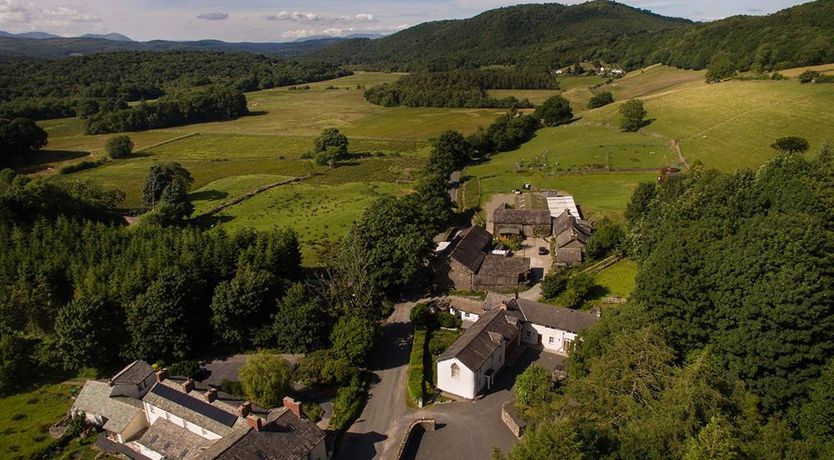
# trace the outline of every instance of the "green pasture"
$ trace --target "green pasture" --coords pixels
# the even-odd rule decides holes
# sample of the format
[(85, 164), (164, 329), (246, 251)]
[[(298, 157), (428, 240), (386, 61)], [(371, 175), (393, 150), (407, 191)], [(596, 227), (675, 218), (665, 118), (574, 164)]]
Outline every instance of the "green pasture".
[(45, 385), (35, 390), (0, 398), (0, 411), (3, 415), (0, 419), (0, 458), (7, 459), (25, 459), (37, 450), (50, 444), (52, 440), (48, 430), (51, 425), (60, 420), (69, 409), (73, 402), (70, 393), (71, 385), (55, 384)]
[(635, 288), (636, 284), (636, 276), (638, 268), (637, 263), (629, 259), (623, 259), (599, 272), (595, 276), (595, 283), (603, 287), (607, 296), (617, 296), (625, 298), (629, 297)]
[(216, 216), (226, 229), (232, 231), (245, 228), (253, 228), (257, 230), (266, 230), (278, 227), (290, 227), (297, 231), (303, 243), (302, 247), (305, 265), (315, 264), (317, 251), (328, 241), (335, 240), (346, 232), (354, 220), (371, 201), (384, 195), (399, 195), (407, 192), (408, 188), (404, 185), (388, 182), (352, 182), (338, 185), (331, 185), (300, 183), (276, 187), (221, 212)]
[(220, 179), (209, 183), (198, 189), (191, 192), (190, 197), (195, 209), (194, 214), (199, 215), (206, 212), (215, 207), (233, 199), (243, 195), (252, 190), (265, 185), (285, 181), (292, 177), (272, 174), (254, 174), (252, 175), (233, 176)]

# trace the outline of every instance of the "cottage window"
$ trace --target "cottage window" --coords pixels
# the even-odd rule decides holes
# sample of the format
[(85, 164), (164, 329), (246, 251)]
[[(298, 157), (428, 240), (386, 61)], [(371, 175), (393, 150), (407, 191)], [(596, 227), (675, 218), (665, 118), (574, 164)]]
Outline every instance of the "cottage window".
[(470, 317), (470, 313), (466, 312), (465, 311), (464, 315), (467, 319), (468, 318)]
[(551, 336), (550, 338), (549, 336), (549, 344), (554, 344), (555, 342), (555, 338)]
[(455, 363), (454, 362), (451, 366), (451, 377), (455, 379), (458, 379), (460, 374), (460, 367)]

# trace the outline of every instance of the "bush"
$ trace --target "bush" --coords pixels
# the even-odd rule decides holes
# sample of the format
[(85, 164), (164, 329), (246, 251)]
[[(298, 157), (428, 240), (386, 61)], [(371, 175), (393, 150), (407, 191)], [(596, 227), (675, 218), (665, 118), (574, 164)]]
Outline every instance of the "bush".
[(438, 312), (436, 315), (437, 322), (441, 327), (451, 329), (455, 329), (460, 327), (462, 323), (462, 320), (456, 316), (447, 312)]
[(331, 350), (319, 350), (308, 354), (300, 360), (296, 374), (299, 380), (315, 384), (332, 385), (341, 385), (346, 383), (357, 371), (347, 360), (336, 358)]
[(428, 335), (428, 331), (424, 329), (415, 330), (409, 362), (407, 382), (407, 400), (410, 406), (417, 406), (419, 400), (425, 401), (425, 372), (424, 367)]
[(317, 422), (321, 420), (324, 412), (320, 405), (312, 401), (307, 403), (303, 404), (302, 409), (304, 415), (313, 422)]
[(564, 306), (570, 308), (578, 308), (588, 297), (595, 285), (595, 281), (592, 276), (585, 274), (578, 274), (568, 279), (566, 289), (559, 299)]
[(107, 161), (102, 159), (103, 160), (91, 161), (84, 161), (74, 164), (63, 167), (59, 169), (59, 174), (69, 174), (80, 171), (94, 168), (99, 166), (105, 163)]
[(594, 95), (589, 101), (587, 107), (590, 109), (601, 107), (610, 104), (614, 102), (613, 94), (608, 91)]
[(360, 376), (354, 375), (349, 385), (339, 388), (336, 398), (333, 401), (333, 415), (330, 422), (331, 428), (337, 431), (341, 431), (346, 430), (361, 413), (367, 397), (367, 390), (365, 382)]
[(570, 122), (573, 118), (573, 113), (569, 101), (560, 96), (554, 96), (549, 98), (536, 108), (534, 115), (541, 120), (547, 126), (556, 126)]
[(621, 249), (625, 238), (625, 232), (622, 226), (608, 221), (603, 221), (593, 234), (585, 248), (586, 254), (591, 260), (598, 260), (603, 258), (615, 251)]
[(185, 360), (183, 361), (176, 362), (168, 366), (170, 374), (174, 376), (179, 376), (191, 378), (196, 378), (203, 370), (198, 360)]
[(565, 289), (567, 285), (567, 277), (562, 273), (557, 273), (551, 272), (546, 275), (542, 281), (542, 296), (547, 299), (553, 299), (559, 296)]
[(432, 318), (432, 314), (428, 305), (424, 303), (417, 303), (410, 313), (410, 318), (414, 325), (418, 329), (425, 329), (431, 327)]
[(127, 157), (133, 152), (134, 144), (130, 137), (125, 135), (120, 135), (110, 138), (105, 145), (105, 150), (109, 157), (113, 159), (119, 159)]
[(219, 390), (223, 392), (236, 397), (243, 398), (244, 394), (243, 388), (240, 382), (227, 379), (223, 379), (219, 386)]

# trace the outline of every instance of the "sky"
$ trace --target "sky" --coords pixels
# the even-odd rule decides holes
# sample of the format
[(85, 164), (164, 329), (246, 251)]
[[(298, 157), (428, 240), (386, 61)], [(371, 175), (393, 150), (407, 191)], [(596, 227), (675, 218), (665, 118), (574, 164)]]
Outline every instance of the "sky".
[[(65, 36), (78, 36), (87, 33), (119, 32), (137, 40), (165, 39), (174, 40), (216, 39), (232, 41), (283, 42), (321, 35), (388, 34), (430, 20), (471, 17), (485, 10), (531, 1), (516, 0), (233, 0), (0, 0), (0, 30), (14, 33), (40, 31)], [(766, 14), (803, 2), (799, 0), (627, 0), (622, 3), (670, 16), (683, 17), (698, 21), (707, 21), (738, 14)], [(582, 0), (561, 0), (568, 5)]]

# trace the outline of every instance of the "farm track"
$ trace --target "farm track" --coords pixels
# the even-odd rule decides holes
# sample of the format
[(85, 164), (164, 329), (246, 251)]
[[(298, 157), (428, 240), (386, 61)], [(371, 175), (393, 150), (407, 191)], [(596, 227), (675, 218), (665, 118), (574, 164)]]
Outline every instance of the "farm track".
[(268, 190), (281, 186), (304, 181), (312, 177), (312, 175), (306, 175), (268, 184), (261, 186), (242, 195), (215, 207), (193, 218), (197, 220), (210, 217), (222, 211), (238, 204)]

